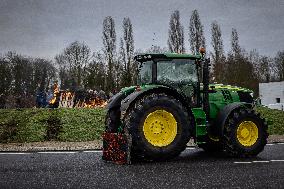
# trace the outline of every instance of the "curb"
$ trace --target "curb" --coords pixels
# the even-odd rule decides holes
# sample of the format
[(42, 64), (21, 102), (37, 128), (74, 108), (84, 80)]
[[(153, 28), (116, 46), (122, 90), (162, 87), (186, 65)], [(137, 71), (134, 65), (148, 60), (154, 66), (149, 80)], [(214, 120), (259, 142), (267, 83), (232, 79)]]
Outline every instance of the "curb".
[[(52, 151), (72, 151), (93, 150), (102, 150), (103, 145), (101, 140), (94, 140), (96, 141), (80, 142), (60, 142), (56, 141), (46, 142), (21, 143), (8, 143), (6, 144), (0, 143), (0, 152), (31, 152)], [(272, 144), (275, 143), (283, 143), (284, 141), (284, 135), (270, 135), (268, 139), (268, 143)], [(195, 147), (194, 141), (190, 140), (187, 145), (189, 147)]]
[(69, 151), (90, 150), (101, 150), (102, 148), (102, 141), (98, 140), (94, 140), (96, 141), (80, 142), (60, 142), (56, 141), (48, 142), (43, 142), (23, 143), (10, 143), (6, 144), (0, 143), (0, 152), (21, 152), (31, 152), (52, 151)]

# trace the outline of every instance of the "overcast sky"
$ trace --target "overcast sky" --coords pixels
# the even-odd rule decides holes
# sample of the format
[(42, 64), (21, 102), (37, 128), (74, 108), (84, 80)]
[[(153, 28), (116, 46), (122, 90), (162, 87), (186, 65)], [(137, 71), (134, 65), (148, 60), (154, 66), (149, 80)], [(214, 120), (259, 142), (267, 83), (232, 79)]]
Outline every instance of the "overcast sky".
[(211, 48), (211, 41), (210, 26), (215, 19), (221, 26), (224, 44), (226, 52), (230, 49), (230, 37), (232, 27), (236, 28), (239, 34), (240, 45), (247, 50), (255, 49), (263, 55), (274, 56), (278, 50), (284, 50), (284, 0), (237, 0), (233, 1), (223, 0), (195, 0), (93, 0), (0, 0), (0, 53), (4, 53), (10, 50), (29, 56), (38, 56), (51, 59), (65, 48), (69, 44), (75, 40), (82, 41), (89, 45), (92, 51), (96, 51), (102, 49), (102, 25), (104, 17), (111, 16), (115, 19), (117, 37), (117, 41), (121, 37), (122, 21), (124, 17), (130, 17), (134, 28), (135, 49), (146, 49), (154, 45), (158, 45), (162, 47), (167, 47), (168, 28), (170, 15), (175, 10), (179, 10), (181, 15), (181, 21), (184, 27), (186, 40), (185, 39), (187, 53), (189, 52), (188, 31), (190, 17), (193, 10), (197, 8), (203, 25), (204, 25), (207, 49)]

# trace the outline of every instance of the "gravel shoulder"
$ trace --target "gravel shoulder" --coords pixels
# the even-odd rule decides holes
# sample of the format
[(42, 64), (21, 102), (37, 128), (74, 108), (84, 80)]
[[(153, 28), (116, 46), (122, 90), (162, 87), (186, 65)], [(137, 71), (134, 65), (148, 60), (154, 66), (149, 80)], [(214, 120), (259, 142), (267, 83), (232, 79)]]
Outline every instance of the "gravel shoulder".
[[(67, 150), (65, 151), (80, 150), (101, 150), (102, 148), (102, 141), (100, 140), (94, 140), (96, 141), (78, 142), (63, 142), (53, 141), (43, 142), (23, 143), (0, 143), (0, 151), (4, 152), (21, 151), (62, 151)], [(280, 143), (284, 142), (284, 135), (270, 135), (268, 139), (268, 143)], [(195, 146), (195, 145), (191, 139), (187, 145), (190, 146)]]

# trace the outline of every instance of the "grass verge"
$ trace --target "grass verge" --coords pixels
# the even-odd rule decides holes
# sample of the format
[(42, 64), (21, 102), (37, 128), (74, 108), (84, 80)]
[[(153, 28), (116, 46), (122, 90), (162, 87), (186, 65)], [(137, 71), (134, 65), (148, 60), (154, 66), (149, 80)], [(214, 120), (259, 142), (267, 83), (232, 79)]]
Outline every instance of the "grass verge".
[(0, 143), (21, 142), (29, 142), (52, 141), (88, 141), (100, 139), (102, 133), (104, 129), (104, 124), (105, 110), (101, 108), (97, 109), (60, 109), (0, 109)]

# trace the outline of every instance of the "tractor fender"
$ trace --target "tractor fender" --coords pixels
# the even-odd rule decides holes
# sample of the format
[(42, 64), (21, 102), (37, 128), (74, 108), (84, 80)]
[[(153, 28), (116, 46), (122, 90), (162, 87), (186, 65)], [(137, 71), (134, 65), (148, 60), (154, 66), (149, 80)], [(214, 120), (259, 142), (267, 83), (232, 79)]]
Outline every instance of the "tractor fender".
[(121, 101), (121, 105), (120, 109), (121, 113), (121, 119), (124, 119), (125, 114), (130, 106), (136, 102), (136, 100), (137, 100), (148, 94), (155, 93), (164, 93), (173, 96), (179, 100), (180, 100), (182, 104), (184, 104), (188, 109), (188, 105), (185, 104), (187, 104), (184, 97), (172, 88), (164, 86), (158, 86), (154, 87), (148, 88), (142, 90), (133, 92)]
[(108, 102), (106, 106), (106, 109), (107, 111), (114, 108), (119, 108), (121, 104), (121, 101), (127, 96), (124, 92), (120, 92), (116, 94), (108, 101)]
[(223, 136), (223, 132), (225, 124), (230, 114), (235, 110), (241, 108), (252, 108), (253, 105), (249, 103), (240, 102), (237, 102), (226, 105), (221, 111), (220, 110), (215, 121), (215, 129), (218, 131), (213, 133), (216, 133), (219, 137)]
[(120, 106), (121, 104), (120, 108), (121, 114), (121, 119), (123, 119), (125, 114), (131, 103), (133, 103), (140, 95), (141, 97), (143, 93), (144, 95), (147, 91), (148, 90), (144, 91), (145, 90), (141, 91), (136, 91), (132, 93), (122, 100)]

